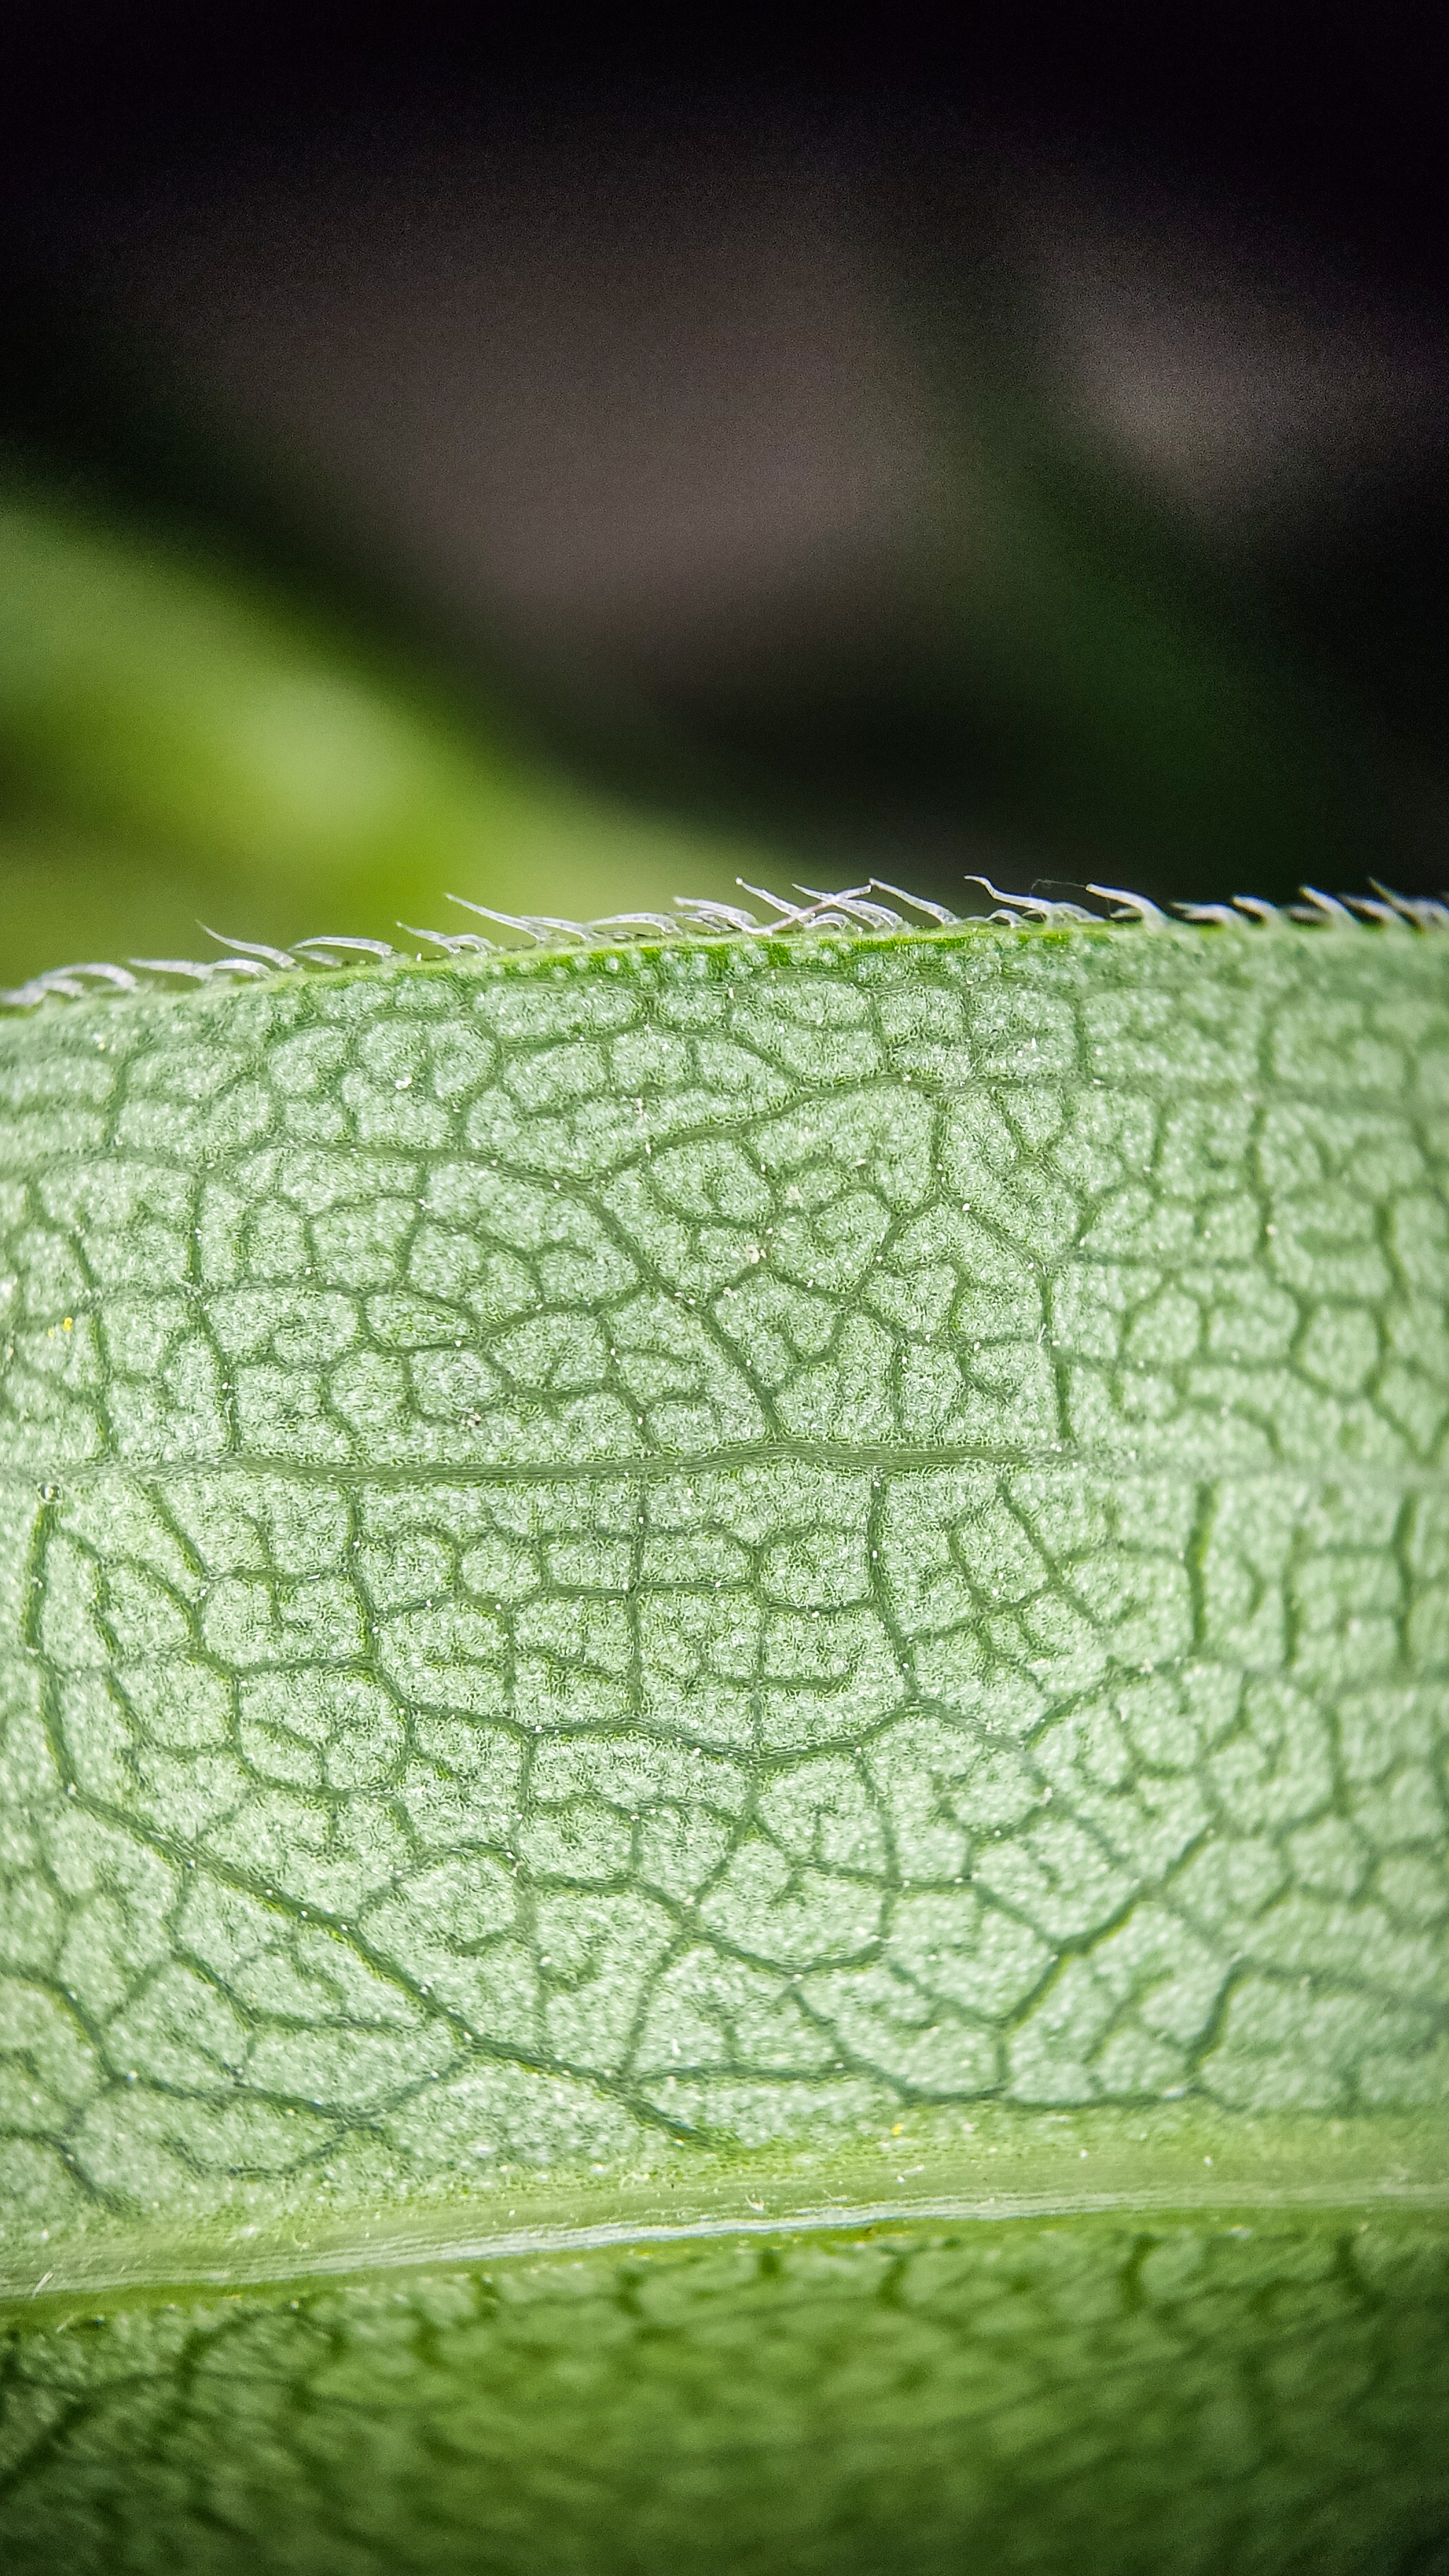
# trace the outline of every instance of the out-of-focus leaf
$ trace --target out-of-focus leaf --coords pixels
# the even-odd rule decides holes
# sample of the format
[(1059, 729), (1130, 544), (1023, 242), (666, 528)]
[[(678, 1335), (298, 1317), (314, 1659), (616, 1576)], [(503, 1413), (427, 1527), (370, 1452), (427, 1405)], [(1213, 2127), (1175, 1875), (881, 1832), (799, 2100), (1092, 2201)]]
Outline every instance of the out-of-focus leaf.
[(367, 658), (335, 625), (264, 584), (103, 518), (13, 489), (0, 504), (0, 833), (6, 981), (79, 955), (194, 952), (202, 920), (229, 934), (280, 942), (320, 930), (390, 935), (398, 918), (459, 929), (450, 891), (505, 907), (591, 914), (683, 893), (723, 892), (740, 866), (764, 864), (758, 848), (659, 823), (577, 785), (510, 719), (469, 718)]

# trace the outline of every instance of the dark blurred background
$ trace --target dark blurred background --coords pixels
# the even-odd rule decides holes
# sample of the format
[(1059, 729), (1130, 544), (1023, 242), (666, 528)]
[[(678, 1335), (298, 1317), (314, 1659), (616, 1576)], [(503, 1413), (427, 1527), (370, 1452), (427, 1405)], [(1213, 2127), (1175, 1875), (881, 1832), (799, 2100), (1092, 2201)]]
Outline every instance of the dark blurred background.
[(448, 893), (508, 909), (593, 915), (757, 880), (839, 886), (874, 873), (965, 909), (971, 873), (1064, 895), (1092, 879), (1193, 898), (1445, 883), (1449, 389), (1445, 97), (1433, 14), (1235, 7), (963, 14), (654, 18), (273, 5), (205, 13), (155, 0), (54, 0), (11, 14), (0, 91), (5, 360), (0, 395), (0, 981), (79, 957), (204, 952), (203, 923), (237, 938), (467, 926)]

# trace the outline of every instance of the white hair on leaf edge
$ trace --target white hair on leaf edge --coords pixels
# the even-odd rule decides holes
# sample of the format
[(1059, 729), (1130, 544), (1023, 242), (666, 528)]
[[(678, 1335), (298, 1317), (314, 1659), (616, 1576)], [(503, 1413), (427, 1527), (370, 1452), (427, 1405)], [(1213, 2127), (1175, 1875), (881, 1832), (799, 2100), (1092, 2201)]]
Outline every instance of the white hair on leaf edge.
[[(866, 939), (917, 931), (928, 935), (971, 926), (1050, 927), (1093, 925), (1158, 930), (1174, 926), (1173, 916), (1194, 926), (1261, 932), (1296, 925), (1360, 932), (1367, 928), (1425, 933), (1449, 929), (1449, 898), (1408, 898), (1370, 879), (1372, 895), (1335, 897), (1305, 885), (1300, 903), (1284, 906), (1240, 894), (1229, 903), (1176, 903), (1166, 909), (1132, 890), (1093, 883), (1081, 890), (1109, 909), (1092, 911), (1077, 903), (1003, 891), (979, 873), (964, 880), (983, 889), (994, 909), (964, 915), (877, 878), (837, 892), (796, 885), (797, 903), (740, 879), (740, 890), (768, 909), (766, 916), (711, 899), (676, 896), (672, 913), (639, 910), (582, 922), (540, 914), (507, 913), (456, 895), (447, 900), (514, 936), (505, 941), (472, 931), (442, 932), (400, 922), (398, 927), (442, 957), (501, 955), (524, 942), (537, 950), (574, 950), (690, 940), (769, 942), (822, 935)], [(281, 973), (388, 967), (419, 962), (419, 956), (378, 939), (346, 934), (309, 936), (284, 949), (206, 930), (226, 954), (207, 960), (133, 956), (122, 965), (92, 961), (53, 968), (12, 989), (0, 989), (0, 1010), (24, 1013), (44, 1004), (160, 990), (172, 981), (201, 986), (268, 980)]]

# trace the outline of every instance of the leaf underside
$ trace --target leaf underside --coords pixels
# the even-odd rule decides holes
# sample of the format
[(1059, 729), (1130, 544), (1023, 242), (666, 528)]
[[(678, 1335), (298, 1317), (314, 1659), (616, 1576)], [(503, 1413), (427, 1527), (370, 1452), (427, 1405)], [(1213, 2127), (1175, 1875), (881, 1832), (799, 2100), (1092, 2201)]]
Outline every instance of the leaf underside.
[(545, 2223), (580, 2230), (942, 2200), (987, 2205), (1008, 2169), (1021, 2205), (1096, 2206), (1210, 2198), (1216, 2157), (1244, 2198), (1317, 2176), (1327, 2201), (1398, 2182), (1436, 2198), (1449, 2067), (1446, 1893), (1449, 953), (1433, 938), (1282, 926), (1270, 932), (979, 927), (916, 937), (696, 943), (408, 965), (50, 1007), (0, 1026), (0, 2182), (4, 2269), (16, 2289), (302, 2274)]

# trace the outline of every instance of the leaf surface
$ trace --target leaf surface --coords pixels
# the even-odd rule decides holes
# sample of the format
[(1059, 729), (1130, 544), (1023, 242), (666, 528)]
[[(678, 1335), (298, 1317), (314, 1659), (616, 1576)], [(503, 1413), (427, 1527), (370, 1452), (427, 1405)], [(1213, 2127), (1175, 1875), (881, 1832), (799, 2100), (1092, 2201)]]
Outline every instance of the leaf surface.
[(1145, 2208), (1441, 2194), (1449, 2013), (1443, 1777), (1449, 1644), (1448, 1351), (1444, 1336), (1449, 950), (1410, 932), (984, 929), (915, 938), (718, 942), (289, 977), (231, 992), (49, 1006), (2, 1029), (4, 1887), (0, 1902), (0, 2133), (10, 2280), (49, 2294), (305, 2274), (571, 2237), (982, 2208)]

